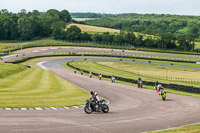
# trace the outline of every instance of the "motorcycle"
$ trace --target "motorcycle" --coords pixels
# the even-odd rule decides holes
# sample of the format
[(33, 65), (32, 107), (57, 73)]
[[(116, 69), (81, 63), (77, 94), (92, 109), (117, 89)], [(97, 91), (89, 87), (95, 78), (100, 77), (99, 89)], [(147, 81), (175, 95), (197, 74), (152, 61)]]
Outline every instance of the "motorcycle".
[(104, 100), (100, 100), (98, 104), (96, 100), (88, 100), (87, 98), (86, 103), (84, 109), (84, 110), (87, 114), (91, 114), (93, 112), (101, 112), (101, 111), (105, 113), (108, 113), (109, 112), (109, 108), (107, 104), (106, 106), (106, 101)]
[(103, 79), (102, 78), (102, 75), (99, 75), (99, 80)]
[(141, 80), (138, 84), (138, 88), (142, 88), (142, 82)]
[(113, 76), (111, 79), (112, 84), (113, 83), (115, 83), (115, 78)]
[(162, 88), (159, 93), (159, 94), (164, 102), (165, 99), (166, 101), (166, 93)]

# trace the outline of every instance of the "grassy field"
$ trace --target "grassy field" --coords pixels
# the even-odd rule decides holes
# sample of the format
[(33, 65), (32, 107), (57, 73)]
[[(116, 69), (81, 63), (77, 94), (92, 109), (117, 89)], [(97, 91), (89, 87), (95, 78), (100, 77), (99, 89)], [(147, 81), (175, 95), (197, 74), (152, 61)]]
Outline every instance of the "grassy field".
[(83, 21), (90, 20), (94, 20), (96, 18), (71, 18), (77, 21)]
[[(195, 67), (200, 68), (200, 64), (192, 63), (177, 62), (169, 61), (163, 61), (155, 60), (141, 59), (135, 59), (135, 61), (142, 61), (146, 62), (151, 61), (151, 63), (158, 63), (169, 64), (173, 63), (173, 65), (179, 65), (184, 66)], [(120, 59), (125, 60), (134, 60), (132, 59), (124, 58), (120, 58)], [(190, 59), (189, 57), (188, 59)]]
[[(74, 61), (76, 62), (71, 62), (70, 64), (78, 68), (85, 70), (91, 71), (96, 73), (100, 73), (100, 72), (104, 75), (113, 75), (126, 78), (137, 79), (140, 75), (144, 81), (148, 81), (155, 82), (157, 79), (159, 82), (166, 83), (172, 83), (185, 85), (200, 86), (200, 71), (198, 70), (186, 68), (182, 68), (171, 66), (164, 66), (149, 64), (136, 63), (120, 62), (100, 61)], [(196, 83), (195, 83), (191, 81), (196, 81)]]
[(82, 32), (95, 33), (100, 33), (107, 32), (114, 33), (118, 33), (121, 31), (119, 30), (108, 28), (93, 26), (92, 26), (81, 24), (77, 24), (73, 23), (68, 25), (67, 24), (67, 28), (68, 28), (75, 25), (76, 26), (80, 28)]
[[(167, 88), (165, 88), (168, 93), (178, 94), (179, 95), (190, 96), (198, 98), (200, 98), (200, 94), (195, 93), (191, 93), (180, 91), (175, 90)], [(131, 82), (120, 81), (116, 80), (116, 84), (117, 83), (128, 85), (137, 87), (137, 84), (129, 83)], [(154, 90), (155, 91), (154, 87), (146, 85), (144, 85), (142, 86), (146, 89)], [(74, 69), (66, 65), (66, 62), (63, 62), (62, 65), (68, 69), (72, 71), (74, 70)], [(104, 78), (103, 76), (103, 80), (111, 81), (110, 80), (109, 78)], [(84, 75), (88, 75), (89, 77), (89, 74), (88, 73), (84, 73)], [(98, 78), (98, 77), (93, 75), (94, 78)], [(78, 71), (76, 72), (80, 74), (80, 71)]]
[(0, 107), (2, 108), (11, 107), (9, 108), (19, 107), (17, 108), (24, 107), (52, 107), (50, 106), (57, 107), (63, 107), (68, 106), (81, 105), (85, 103), (85, 98), (89, 97), (89, 93), (68, 82), (52, 73), (52, 72), (44, 70), (40, 68), (30, 68), (32, 69), (27, 69), (18, 73), (8, 76), (0, 80)]
[(157, 131), (155, 132), (148, 132), (151, 133), (200, 133), (200, 124), (196, 124), (198, 125), (194, 125), (182, 127), (168, 130)]

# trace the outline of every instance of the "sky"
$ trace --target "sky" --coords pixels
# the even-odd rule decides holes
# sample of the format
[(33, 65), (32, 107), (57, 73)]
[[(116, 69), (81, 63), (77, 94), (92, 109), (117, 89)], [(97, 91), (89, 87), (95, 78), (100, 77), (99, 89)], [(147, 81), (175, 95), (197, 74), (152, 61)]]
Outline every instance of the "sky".
[(6, 9), (11, 12), (17, 13), (18, 12), (22, 9), (26, 9), (27, 11), (38, 10), (41, 12), (45, 12), (50, 9), (56, 9), (60, 11), (64, 9), (68, 10), (70, 12), (85, 12), (106, 13), (116, 14), (125, 13), (129, 13), (150, 14), (167, 14), (188, 15), (195, 15), (200, 16), (200, 0), (0, 0), (0, 9)]

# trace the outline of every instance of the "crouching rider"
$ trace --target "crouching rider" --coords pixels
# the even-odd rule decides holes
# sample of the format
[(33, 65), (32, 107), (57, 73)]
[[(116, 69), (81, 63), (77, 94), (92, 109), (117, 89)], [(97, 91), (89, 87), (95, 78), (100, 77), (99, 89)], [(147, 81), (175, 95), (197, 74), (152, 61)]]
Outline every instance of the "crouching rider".
[(94, 99), (96, 103), (97, 107), (97, 109), (101, 110), (100, 109), (100, 105), (99, 107), (100, 99), (97, 93), (92, 89), (90, 92), (91, 96), (90, 100)]

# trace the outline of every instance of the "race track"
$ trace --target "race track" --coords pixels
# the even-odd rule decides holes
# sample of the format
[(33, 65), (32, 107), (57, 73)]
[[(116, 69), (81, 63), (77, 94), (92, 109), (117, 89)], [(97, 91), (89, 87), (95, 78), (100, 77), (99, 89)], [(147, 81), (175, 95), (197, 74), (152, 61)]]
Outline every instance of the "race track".
[[(101, 97), (107, 98), (110, 102), (109, 106), (110, 108), (110, 112), (106, 114), (102, 113), (93, 113), (90, 115), (86, 114), (82, 109), (62, 110), (24, 111), (5, 111), (7, 110), (0, 111), (0, 132), (18, 132), (22, 133), (33, 132), (42, 133), (46, 132), (51, 133), (60, 132), (67, 133), (65, 132), (74, 133), (87, 132), (106, 133), (110, 132), (115, 133), (119, 133), (123, 132), (128, 133), (143, 132), (163, 129), (185, 125), (200, 122), (200, 99), (184, 96), (172, 94), (167, 93), (167, 100), (163, 102), (160, 97), (155, 91), (146, 89), (139, 89), (135, 87), (131, 86), (114, 83), (107, 81), (103, 80), (99, 81), (98, 79), (94, 78), (90, 79), (88, 76), (84, 76), (79, 74), (75, 74), (71, 71), (58, 64), (64, 60), (54, 60), (44, 63), (44, 66), (49, 70), (53, 72), (57, 75), (78, 86), (88, 91), (95, 89)], [(63, 61), (69, 60), (71, 59), (67, 58)]]

